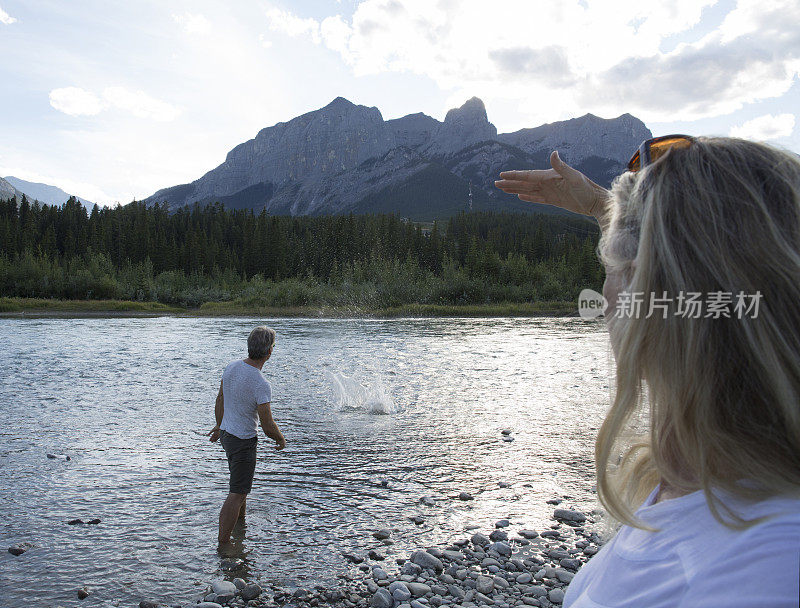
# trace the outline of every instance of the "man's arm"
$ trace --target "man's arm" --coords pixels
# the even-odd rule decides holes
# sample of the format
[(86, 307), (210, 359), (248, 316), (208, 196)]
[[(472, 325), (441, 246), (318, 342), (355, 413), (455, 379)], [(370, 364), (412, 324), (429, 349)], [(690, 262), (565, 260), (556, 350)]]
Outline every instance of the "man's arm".
[(211, 442), (216, 442), (220, 435), (220, 427), (224, 413), (224, 401), (222, 385), (222, 381), (221, 381), (219, 390), (215, 404), (215, 412), (216, 426), (208, 433)]
[(266, 436), (276, 441), (276, 450), (282, 450), (285, 446), (286, 442), (284, 437), (274, 420), (271, 413), (271, 404), (269, 402), (257, 405), (261, 426)]

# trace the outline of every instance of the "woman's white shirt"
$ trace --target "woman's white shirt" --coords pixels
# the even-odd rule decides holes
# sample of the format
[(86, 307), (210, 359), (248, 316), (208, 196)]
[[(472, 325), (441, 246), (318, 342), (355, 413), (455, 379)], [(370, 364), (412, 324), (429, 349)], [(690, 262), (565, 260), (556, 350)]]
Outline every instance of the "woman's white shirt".
[(800, 499), (776, 498), (756, 503), (748, 503), (720, 496), (746, 520), (767, 516), (772, 518), (744, 530), (733, 530), (723, 525), (714, 518), (701, 491), (653, 504), (658, 492), (658, 486), (636, 513), (637, 517), (659, 531), (651, 532), (625, 526), (581, 569), (570, 584), (563, 603), (564, 608), (642, 607), (653, 608), (755, 608), (797, 608), (800, 603)]

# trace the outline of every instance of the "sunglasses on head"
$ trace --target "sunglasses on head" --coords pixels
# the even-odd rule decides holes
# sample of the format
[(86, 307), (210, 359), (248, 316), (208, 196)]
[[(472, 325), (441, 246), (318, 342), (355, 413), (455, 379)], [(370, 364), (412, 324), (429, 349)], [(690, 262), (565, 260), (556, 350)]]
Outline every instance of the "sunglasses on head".
[(654, 138), (643, 141), (639, 148), (634, 154), (629, 162), (627, 167), (629, 171), (634, 172), (638, 171), (655, 162), (673, 148), (682, 148), (689, 147), (695, 140), (692, 136), (677, 134), (673, 134)]

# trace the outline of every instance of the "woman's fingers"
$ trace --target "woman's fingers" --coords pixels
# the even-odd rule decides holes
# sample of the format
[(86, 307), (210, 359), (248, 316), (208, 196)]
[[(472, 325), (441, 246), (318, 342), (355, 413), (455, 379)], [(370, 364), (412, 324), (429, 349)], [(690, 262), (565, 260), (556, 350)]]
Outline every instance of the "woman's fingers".
[(537, 195), (533, 195), (519, 194), (518, 197), (521, 200), (526, 202), (537, 203), (548, 204), (544, 197)]
[(495, 186), (500, 189), (506, 191), (518, 190), (519, 191), (528, 191), (532, 189), (538, 189), (537, 185), (530, 182), (516, 180), (504, 179), (495, 182)]

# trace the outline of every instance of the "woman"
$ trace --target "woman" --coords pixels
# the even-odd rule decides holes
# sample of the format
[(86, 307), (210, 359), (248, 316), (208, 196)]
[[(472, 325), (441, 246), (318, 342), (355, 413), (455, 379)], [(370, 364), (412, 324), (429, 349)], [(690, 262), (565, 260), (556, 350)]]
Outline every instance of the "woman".
[[(606, 316), (617, 367), (615, 394), (595, 444), (599, 497), (609, 514), (624, 525), (572, 581), (563, 604), (570, 608), (608, 606), (675, 607), (797, 607), (799, 599), (800, 541), (800, 161), (793, 155), (765, 145), (734, 139), (672, 136), (646, 141), (609, 193), (552, 154), (550, 170), (503, 172), (497, 187), (526, 201), (549, 204), (597, 218), (602, 232), (599, 251), (606, 270)], [(648, 431), (643, 439), (630, 441), (638, 411), (644, 411)], [(705, 310), (687, 315), (687, 294), (702, 294)], [(631, 309), (638, 293), (640, 309)]]

